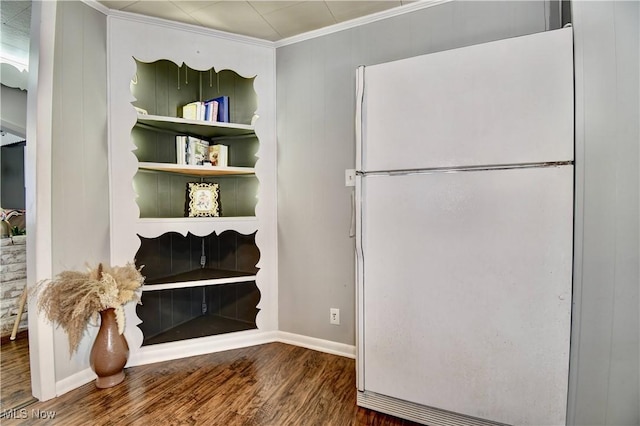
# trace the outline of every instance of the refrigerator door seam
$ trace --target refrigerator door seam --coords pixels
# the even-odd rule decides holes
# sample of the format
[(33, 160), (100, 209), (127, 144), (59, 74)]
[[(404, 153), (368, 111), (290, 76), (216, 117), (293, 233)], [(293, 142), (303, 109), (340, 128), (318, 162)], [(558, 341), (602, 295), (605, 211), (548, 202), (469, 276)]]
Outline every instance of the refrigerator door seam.
[(386, 170), (356, 171), (356, 174), (360, 176), (383, 175), (401, 175), (424, 174), (447, 173), (469, 172), (476, 171), (507, 170), (518, 169), (545, 168), (567, 166), (573, 165), (573, 161), (557, 161), (555, 162), (521, 163), (513, 164), (486, 165), (468, 166), (440, 167), (408, 169)]

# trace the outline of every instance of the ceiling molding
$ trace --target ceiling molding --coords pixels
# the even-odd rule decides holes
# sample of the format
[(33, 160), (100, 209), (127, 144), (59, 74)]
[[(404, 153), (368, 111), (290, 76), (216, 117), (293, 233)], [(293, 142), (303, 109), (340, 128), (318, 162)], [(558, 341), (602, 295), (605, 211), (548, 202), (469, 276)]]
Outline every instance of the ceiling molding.
[(453, 1), (454, 0), (424, 0), (375, 13), (336, 24), (294, 36), (274, 42), (274, 46), (277, 48), (304, 41), (363, 25), (423, 9), (435, 6)]
[(109, 15), (110, 11), (111, 10), (107, 7), (101, 4), (96, 0), (81, 0), (81, 2), (94, 9), (106, 15)]
[(274, 48), (274, 42), (267, 40), (252, 37), (213, 29), (186, 23), (179, 22), (150, 16), (142, 15), (135, 13), (109, 9), (108, 17), (116, 17), (136, 22), (151, 24), (184, 31), (190, 31), (196, 34), (206, 35), (237, 42), (265, 47), (269, 47)]
[(96, 0), (81, 0), (82, 2), (108, 16), (113, 16), (139, 22), (153, 24), (175, 29), (189, 30), (195, 33), (213, 36), (233, 41), (256, 45), (263, 47), (270, 47), (277, 48), (330, 34), (363, 25), (446, 3), (454, 0), (420, 0), (415, 2), (332, 25), (304, 33), (274, 42), (267, 40), (209, 28), (197, 25), (180, 22), (108, 8)]

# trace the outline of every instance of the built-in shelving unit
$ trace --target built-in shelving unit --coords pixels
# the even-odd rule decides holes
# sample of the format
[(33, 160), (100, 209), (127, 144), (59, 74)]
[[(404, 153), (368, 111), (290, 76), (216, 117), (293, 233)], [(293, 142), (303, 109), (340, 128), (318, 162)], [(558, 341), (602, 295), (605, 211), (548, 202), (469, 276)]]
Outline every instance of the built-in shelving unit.
[[(228, 230), (220, 234), (198, 235), (192, 233), (191, 217), (180, 218), (188, 232), (186, 236), (175, 232), (172, 222), (165, 222), (156, 228), (155, 238), (140, 237), (141, 245), (136, 257), (137, 266), (145, 265), (147, 276), (142, 292), (142, 304), (137, 309), (138, 316), (144, 320), (140, 326), (144, 336), (143, 345), (179, 340), (184, 336), (203, 336), (256, 328), (255, 320), (258, 310), (254, 308), (238, 318), (220, 313), (228, 305), (238, 305), (236, 298), (216, 291), (215, 286), (247, 287), (254, 292), (252, 299), (257, 304), (261, 297), (255, 282), (259, 255), (254, 236), (244, 235), (235, 230)], [(187, 119), (178, 117), (142, 114), (138, 113), (132, 136), (138, 161), (138, 172), (134, 179), (141, 217), (189, 216), (187, 186), (196, 178), (196, 182), (211, 182), (220, 186), (221, 217), (230, 209), (235, 217), (253, 215), (257, 185), (241, 185), (246, 175), (255, 179), (255, 167), (234, 166), (235, 162), (251, 165), (255, 164), (255, 153), (246, 146), (258, 144), (253, 125)], [(241, 110), (243, 104), (255, 105), (255, 94), (245, 86), (251, 86), (251, 81), (227, 70), (226, 84), (203, 89), (202, 77), (220, 78), (215, 70), (196, 71), (185, 65), (179, 67), (163, 59), (150, 63), (136, 61), (136, 84), (132, 86), (132, 94), (143, 101), (134, 100), (134, 105), (145, 110), (158, 111), (160, 102), (162, 111), (179, 113), (184, 103), (224, 94)], [(182, 154), (175, 140), (181, 135), (195, 137), (210, 144), (227, 144), (230, 158), (228, 166), (177, 164), (177, 157)], [(188, 84), (189, 77), (198, 84)], [(197, 325), (199, 332), (189, 330)], [(224, 206), (228, 203), (234, 205), (231, 209)], [(235, 111), (230, 118), (238, 119)], [(238, 203), (244, 205), (238, 212)], [(218, 306), (212, 312), (209, 306)]]
[[(145, 22), (132, 22), (130, 18), (112, 18), (110, 22), (110, 96), (111, 244), (112, 263), (119, 264), (134, 260), (145, 276), (140, 305), (126, 305), (127, 326), (124, 332), (132, 352), (131, 365), (185, 356), (228, 347), (230, 339), (243, 347), (263, 332), (275, 329), (277, 318), (272, 292), (275, 266), (275, 90), (274, 86), (275, 58), (273, 49), (240, 39), (232, 40), (209, 33)], [(224, 166), (184, 164), (177, 138), (183, 136), (228, 146), (228, 163)], [(228, 96), (230, 122), (195, 120), (181, 117), (182, 105)], [(220, 210), (209, 213), (213, 217), (189, 217), (189, 189), (196, 184), (213, 184)]]
[[(242, 77), (230, 70), (216, 72), (213, 68), (201, 71), (194, 70), (186, 64), (178, 66), (166, 60), (160, 60), (148, 63), (136, 60), (136, 80), (131, 86), (135, 107), (155, 113), (137, 114), (135, 126), (132, 130), (132, 140), (137, 148), (134, 152), (138, 160), (138, 171), (133, 182), (138, 196), (137, 201), (141, 218), (172, 218), (186, 216), (187, 195), (186, 188), (190, 182), (215, 183), (220, 187), (221, 216), (244, 217), (254, 217), (258, 184), (255, 172), (256, 153), (259, 148), (259, 142), (252, 123), (257, 102), (251, 79)], [(211, 144), (222, 144), (228, 146), (228, 166), (179, 164), (177, 160), (178, 152), (175, 141), (178, 136), (188, 136), (204, 140)], [(179, 117), (183, 105), (195, 101), (204, 101), (222, 95), (229, 96), (231, 122), (194, 120)], [(211, 84), (204, 84), (205, 79)]]

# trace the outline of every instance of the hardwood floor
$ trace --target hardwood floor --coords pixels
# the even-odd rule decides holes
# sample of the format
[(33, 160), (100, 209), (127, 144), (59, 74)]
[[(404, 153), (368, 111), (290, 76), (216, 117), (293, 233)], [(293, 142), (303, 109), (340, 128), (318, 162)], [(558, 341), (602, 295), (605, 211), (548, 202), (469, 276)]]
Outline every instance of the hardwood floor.
[(29, 355), (28, 336), (26, 332), (21, 332), (16, 336), (16, 340), (11, 341), (8, 336), (0, 338), (0, 410), (4, 410), (22, 406), (37, 401), (32, 397), (30, 381), (31, 382), (29, 359)]
[(52, 400), (32, 404), (17, 412), (5, 414), (2, 425), (29, 424), (42, 424), (44, 416), (50, 417), (45, 424), (76, 425), (82, 424), (101, 425), (334, 425), (415, 425), (415, 423), (356, 407), (355, 360), (280, 343), (271, 343), (263, 345), (160, 363), (128, 368), (125, 382), (112, 388), (99, 390), (91, 383)]

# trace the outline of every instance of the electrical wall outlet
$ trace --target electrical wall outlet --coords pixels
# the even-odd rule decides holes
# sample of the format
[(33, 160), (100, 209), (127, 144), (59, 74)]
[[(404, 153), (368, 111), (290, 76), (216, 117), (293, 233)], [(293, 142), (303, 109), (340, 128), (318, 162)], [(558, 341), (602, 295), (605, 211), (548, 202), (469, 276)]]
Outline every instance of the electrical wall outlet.
[(339, 325), (340, 323), (340, 310), (337, 308), (331, 308), (330, 311), (330, 324)]

